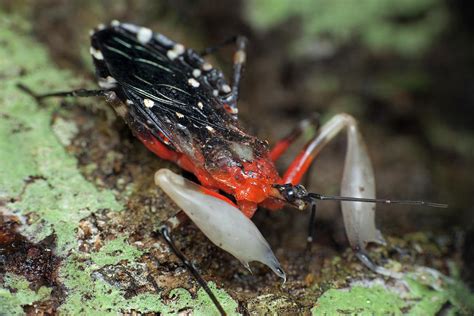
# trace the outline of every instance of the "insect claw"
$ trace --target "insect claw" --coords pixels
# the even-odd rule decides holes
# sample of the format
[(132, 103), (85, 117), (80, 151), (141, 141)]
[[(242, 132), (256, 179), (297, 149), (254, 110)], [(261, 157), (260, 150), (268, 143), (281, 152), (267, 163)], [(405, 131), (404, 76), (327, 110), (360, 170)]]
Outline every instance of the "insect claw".
[(250, 267), (248, 262), (242, 261), (242, 260), (240, 261), (243, 266), (252, 274), (253, 274), (253, 272)]
[(395, 272), (378, 265), (375, 263), (373, 261), (364, 251), (360, 250), (356, 251), (356, 257), (368, 268), (374, 272), (382, 275), (396, 279), (402, 279), (404, 275), (403, 273)]
[(282, 285), (284, 285), (286, 283), (287, 279), (286, 274), (281, 268), (277, 268), (278, 274), (283, 281), (282, 280)]

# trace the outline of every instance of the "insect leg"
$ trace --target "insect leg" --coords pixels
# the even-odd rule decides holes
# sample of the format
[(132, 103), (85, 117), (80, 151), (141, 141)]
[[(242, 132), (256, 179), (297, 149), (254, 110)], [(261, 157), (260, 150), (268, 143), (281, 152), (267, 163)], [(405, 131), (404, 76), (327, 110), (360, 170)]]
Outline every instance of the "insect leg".
[(50, 93), (42, 94), (38, 94), (33, 91), (28, 87), (20, 83), (16, 85), (18, 88), (31, 96), (39, 102), (43, 99), (51, 97), (66, 97), (70, 96), (75, 97), (86, 97), (105, 96), (106, 91), (107, 92), (111, 90), (103, 90), (105, 89), (98, 90), (94, 90), (80, 89), (68, 91), (61, 91)]
[(173, 239), (170, 233), (170, 228), (166, 225), (162, 225), (159, 230), (164, 239), (173, 252), (181, 261), (191, 273), (200, 285), (206, 292), (209, 296), (221, 315), (227, 315), (222, 306), (208, 286), (206, 282), (199, 273), (194, 266), (179, 249), (175, 244)]
[[(270, 158), (274, 161), (278, 160), (298, 138), (306, 136), (307, 137), (314, 137), (314, 135), (318, 130), (320, 126), (320, 117), (319, 113), (313, 113), (310, 117), (303, 120), (299, 122), (297, 126), (287, 135), (276, 143), (270, 152)], [(311, 202), (311, 211), (308, 226), (307, 245), (307, 249), (309, 250), (314, 239), (314, 231), (316, 208), (316, 203)], [(306, 187), (309, 187), (309, 181), (311, 172), (312, 164), (307, 171), (304, 181)]]
[(236, 43), (238, 37), (240, 37), (239, 35), (235, 35), (226, 39), (220, 43), (219, 43), (216, 45), (206, 48), (198, 53), (202, 56), (204, 56), (209, 55), (214, 53), (223, 47), (229, 45)]
[[(328, 143), (338, 135), (341, 131), (346, 130), (347, 134), (347, 149), (341, 187), (341, 195), (350, 197), (375, 199), (375, 178), (371, 162), (355, 119), (347, 114), (338, 114), (322, 126), (316, 136), (305, 145), (287, 170), (283, 177), (283, 182), (295, 184), (299, 183), (301, 179), (312, 163), (314, 159)], [(385, 274), (390, 275), (389, 271), (373, 263), (367, 255), (365, 251), (367, 243), (372, 242), (384, 244), (385, 242), (380, 232), (375, 227), (375, 207), (373, 203), (354, 202), (344, 201), (341, 205), (346, 233), (353, 249), (359, 254), (358, 258), (369, 268), (379, 273), (386, 272)]]
[(320, 124), (320, 115), (317, 113), (313, 113), (310, 117), (303, 120), (299, 122), (297, 126), (287, 135), (276, 143), (270, 152), (270, 158), (274, 161), (278, 160), (299, 137), (309, 133), (311, 133), (309, 137), (314, 137), (314, 135), (319, 128)]
[(249, 262), (254, 261), (259, 261), (271, 268), (275, 273), (284, 280), (286, 280), (286, 276), (268, 244), (256, 226), (227, 198), (205, 188), (178, 175), (167, 169), (162, 169), (155, 173), (155, 182), (186, 214), (201, 231), (216, 245), (220, 248), (228, 252), (241, 261), (244, 266), (249, 269)]
[(215, 46), (204, 49), (200, 54), (203, 56), (213, 53), (218, 50), (222, 47), (231, 44), (235, 44), (236, 48), (233, 58), (233, 71), (231, 96), (229, 105), (236, 108), (236, 105), (238, 98), (240, 82), (242, 76), (243, 70), (246, 60), (247, 38), (243, 36), (239, 35), (231, 37), (219, 44)]
[(246, 60), (246, 55), (247, 39), (242, 36), (237, 36), (236, 41), (236, 45), (237, 49), (234, 54), (233, 61), (233, 70), (232, 93), (235, 106), (238, 99), (239, 90), (240, 82), (244, 67)]
[(317, 205), (318, 204), (314, 201), (312, 201), (311, 204), (311, 209), (310, 218), (308, 226), (308, 231), (307, 244), (308, 248), (312, 243), (314, 239), (314, 234), (315, 220)]
[[(347, 114), (338, 114), (321, 127), (319, 133), (311, 140), (306, 145), (294, 160), (284, 175), (283, 178), (284, 183), (298, 184), (314, 159), (329, 142), (339, 133), (346, 128), (347, 132), (347, 150), (341, 188), (341, 195), (362, 198), (375, 198), (375, 181), (373, 169), (364, 143), (356, 122), (354, 118)], [(373, 203), (349, 202), (345, 201), (341, 203), (346, 231), (352, 247), (364, 250), (368, 242), (384, 243), (382, 236), (375, 226), (375, 208)]]

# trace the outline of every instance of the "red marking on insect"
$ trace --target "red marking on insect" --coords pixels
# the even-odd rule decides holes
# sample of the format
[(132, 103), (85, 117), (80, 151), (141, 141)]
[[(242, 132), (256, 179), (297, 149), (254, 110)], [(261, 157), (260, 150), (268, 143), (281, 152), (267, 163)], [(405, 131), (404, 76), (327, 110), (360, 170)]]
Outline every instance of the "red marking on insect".
[(225, 202), (235, 207), (238, 207), (231, 200), (215, 191), (205, 187), (200, 187), (200, 191), (204, 194), (211, 196), (212, 196)]

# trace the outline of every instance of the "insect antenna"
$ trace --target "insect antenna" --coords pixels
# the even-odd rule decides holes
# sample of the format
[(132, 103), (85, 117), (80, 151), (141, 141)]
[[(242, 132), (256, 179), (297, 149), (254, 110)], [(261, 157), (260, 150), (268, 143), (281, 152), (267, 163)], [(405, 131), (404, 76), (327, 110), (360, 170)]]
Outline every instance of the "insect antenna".
[[(336, 196), (324, 195), (316, 193), (306, 193), (301, 199), (306, 201), (311, 206), (311, 210), (309, 224), (307, 244), (307, 250), (310, 247), (314, 237), (314, 226), (316, 207), (316, 201), (336, 201), (359, 202), (373, 203), (390, 204), (410, 205), (440, 208), (447, 208), (448, 204), (437, 203), (419, 200), (400, 200), (386, 199), (362, 198), (343, 196)], [(402, 278), (403, 275), (397, 272), (392, 271), (376, 264), (363, 249), (357, 248), (355, 249), (357, 258), (368, 268), (376, 273), (384, 275), (393, 278), (398, 279)]]
[(373, 203), (390, 204), (411, 205), (420, 206), (424, 206), (438, 208), (446, 208), (449, 206), (446, 204), (430, 202), (419, 200), (404, 200), (382, 199), (362, 198), (342, 196), (336, 196), (324, 195), (316, 193), (306, 193), (303, 199), (308, 201), (310, 204), (311, 210), (308, 229), (308, 236), (307, 238), (308, 248), (314, 239), (314, 232), (316, 208), (316, 200), (327, 201), (337, 201), (360, 202)]
[(389, 204), (411, 205), (420, 206), (424, 206), (438, 208), (447, 208), (448, 204), (430, 202), (421, 200), (402, 200), (384, 199), (362, 198), (342, 196), (336, 196), (324, 195), (316, 193), (307, 193), (305, 199), (308, 199), (311, 206), (311, 210), (309, 224), (307, 242), (310, 243), (313, 241), (314, 235), (314, 227), (316, 208), (316, 200), (327, 201), (338, 201), (359, 202)]
[(224, 316), (226, 315), (226, 313), (214, 294), (210, 289), (205, 281), (200, 274), (193, 265), (186, 257), (176, 246), (170, 234), (169, 226), (163, 225), (159, 230), (164, 239), (169, 246), (173, 252), (182, 262), (191, 273), (199, 284), (205, 291), (211, 299), (221, 315)]
[(426, 201), (418, 200), (403, 200), (383, 199), (361, 198), (353, 197), (324, 195), (315, 193), (308, 193), (307, 196), (310, 200), (310, 201), (314, 200), (318, 200), (339, 201), (362, 202), (374, 203), (389, 204), (416, 205), (417, 206), (425, 206), (437, 208), (447, 208), (448, 206), (447, 204), (430, 202)]

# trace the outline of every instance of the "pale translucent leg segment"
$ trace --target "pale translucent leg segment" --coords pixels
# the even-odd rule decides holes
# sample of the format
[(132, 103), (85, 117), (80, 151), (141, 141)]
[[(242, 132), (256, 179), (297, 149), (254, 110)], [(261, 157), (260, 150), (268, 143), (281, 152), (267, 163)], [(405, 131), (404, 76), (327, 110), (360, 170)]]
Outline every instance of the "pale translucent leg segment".
[(245, 216), (238, 208), (223, 198), (222, 199), (205, 193), (205, 189), (198, 185), (167, 169), (161, 169), (155, 175), (155, 182), (188, 216), (198, 227), (214, 244), (233, 255), (243, 263), (245, 267), (249, 268), (249, 262), (254, 261), (258, 261), (266, 265), (285, 281), (286, 276), (279, 263), (267, 242), (252, 221)]
[[(347, 114), (337, 114), (321, 127), (317, 136), (307, 144), (298, 157), (289, 168), (287, 172), (284, 176), (284, 182), (292, 183), (299, 182), (302, 176), (307, 170), (312, 161), (331, 140), (342, 131), (346, 129), (347, 137), (347, 149), (341, 186), (341, 195), (346, 196), (362, 198), (375, 198), (375, 182), (373, 168), (365, 145), (354, 118)], [(341, 204), (346, 232), (351, 246), (355, 249), (365, 250), (366, 246), (368, 242), (384, 243), (382, 236), (375, 226), (375, 203), (353, 202), (342, 202)]]
[[(308, 144), (285, 176), (285, 182), (292, 182), (300, 177), (311, 162), (334, 137), (342, 131), (346, 129), (347, 141), (347, 148), (341, 185), (341, 196), (375, 199), (375, 180), (373, 168), (365, 145), (355, 119), (347, 114), (338, 114), (322, 126), (317, 136)], [(377, 273), (400, 279), (401, 275), (376, 265), (366, 254), (366, 247), (369, 242), (385, 244), (383, 237), (375, 225), (375, 203), (359, 202), (351, 202), (343, 201), (341, 205), (346, 233), (351, 246), (357, 253), (357, 257), (369, 268)]]
[[(341, 186), (341, 195), (345, 196), (363, 198), (375, 198), (376, 194), (375, 179), (372, 164), (366, 146), (358, 129), (357, 124), (353, 117), (346, 115), (341, 115), (341, 124), (347, 128), (347, 149)], [(365, 250), (367, 243), (372, 242), (382, 244), (386, 244), (380, 232), (375, 226), (375, 203), (359, 202), (341, 202), (342, 209), (346, 231), (352, 247)]]

